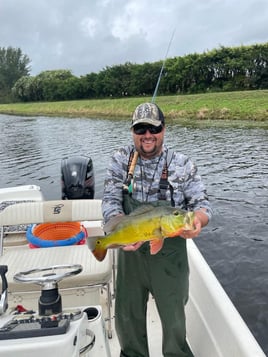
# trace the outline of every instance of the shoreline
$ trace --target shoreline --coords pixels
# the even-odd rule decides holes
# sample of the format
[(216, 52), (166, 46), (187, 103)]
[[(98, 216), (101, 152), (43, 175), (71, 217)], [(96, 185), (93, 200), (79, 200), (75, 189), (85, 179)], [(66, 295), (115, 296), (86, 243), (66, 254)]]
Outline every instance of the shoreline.
[[(186, 126), (190, 125), (199, 126), (226, 126), (253, 127), (268, 128), (268, 90), (261, 91), (229, 92), (210, 93), (191, 95), (159, 96), (155, 101), (163, 111), (168, 122), (181, 124)], [(9, 115), (25, 116), (29, 117), (36, 116), (86, 118), (100, 118), (112, 120), (116, 119), (129, 120), (136, 106), (143, 102), (150, 102), (152, 97), (136, 97), (134, 98), (85, 99), (81, 100), (50, 102), (14, 103), (6, 104), (0, 104), (0, 114)]]

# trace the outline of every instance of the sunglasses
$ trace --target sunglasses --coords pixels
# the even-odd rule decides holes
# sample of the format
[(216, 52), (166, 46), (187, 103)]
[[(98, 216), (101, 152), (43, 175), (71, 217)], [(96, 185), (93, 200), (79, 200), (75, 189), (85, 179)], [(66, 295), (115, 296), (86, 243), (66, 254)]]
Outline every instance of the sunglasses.
[(147, 131), (147, 130), (152, 134), (157, 134), (162, 132), (163, 128), (163, 126), (162, 125), (158, 126), (148, 125), (135, 125), (133, 128), (134, 133), (137, 135), (144, 135)]

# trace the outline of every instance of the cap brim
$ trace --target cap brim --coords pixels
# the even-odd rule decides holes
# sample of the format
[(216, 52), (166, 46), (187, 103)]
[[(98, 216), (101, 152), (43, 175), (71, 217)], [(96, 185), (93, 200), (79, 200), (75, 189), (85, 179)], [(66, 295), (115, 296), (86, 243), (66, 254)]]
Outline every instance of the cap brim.
[(157, 127), (161, 125), (163, 123), (159, 120), (157, 120), (148, 118), (145, 118), (136, 120), (132, 123), (132, 127), (138, 124), (149, 124), (154, 126), (158, 126)]

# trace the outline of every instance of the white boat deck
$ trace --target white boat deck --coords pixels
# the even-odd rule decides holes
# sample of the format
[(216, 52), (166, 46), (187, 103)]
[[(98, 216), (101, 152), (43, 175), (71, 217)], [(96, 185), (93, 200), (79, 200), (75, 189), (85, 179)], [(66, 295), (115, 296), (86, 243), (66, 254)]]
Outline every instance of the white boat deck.
[[(147, 318), (148, 334), (149, 349), (150, 353), (150, 357), (161, 357), (163, 356), (161, 352), (162, 350), (162, 330), (160, 321), (155, 305), (154, 300), (150, 297), (148, 304)], [(111, 357), (119, 357), (120, 352), (120, 348), (119, 344), (114, 328), (114, 319), (112, 322), (113, 329), (113, 333), (112, 338), (108, 340), (111, 352)], [(103, 306), (105, 310), (105, 305), (103, 305)]]
[[(189, 343), (196, 357), (265, 357), (263, 352), (202, 256), (193, 241), (188, 240), (188, 250), (190, 270), (190, 297), (186, 309), (187, 334)], [(0, 265), (8, 265), (9, 303), (10, 308), (20, 304), (30, 309), (36, 309), (40, 288), (34, 285), (14, 283), (13, 279), (14, 273), (40, 267), (67, 264), (82, 264), (83, 272), (59, 283), (64, 307), (103, 305), (103, 318), (109, 318), (109, 302), (113, 273), (113, 263), (112, 254), (108, 255), (104, 262), (99, 263), (89, 251), (86, 245), (65, 247), (30, 249), (28, 244), (8, 244), (11, 240), (9, 234), (4, 239), (3, 254), (0, 258)], [(53, 216), (54, 221), (59, 220), (84, 220), (92, 215), (92, 222), (88, 222), (88, 230), (91, 235), (99, 234), (100, 221), (95, 221), (101, 218), (100, 200), (79, 200), (74, 202), (68, 201), (60, 201), (25, 203), (8, 207), (0, 213), (0, 227), (7, 224), (11, 225), (17, 223), (35, 223), (49, 221), (52, 217), (51, 213), (56, 206), (61, 205), (66, 206), (61, 215)], [(151, 353), (150, 357), (161, 357), (161, 327), (153, 299), (150, 298), (148, 312), (148, 331)], [(113, 328), (112, 338), (109, 342), (112, 357), (119, 357), (119, 345)], [(113, 327), (113, 305), (112, 303), (111, 321)], [(95, 356), (93, 351), (89, 356)], [(106, 328), (110, 328), (108, 322)], [(31, 217), (35, 217), (33, 222)]]

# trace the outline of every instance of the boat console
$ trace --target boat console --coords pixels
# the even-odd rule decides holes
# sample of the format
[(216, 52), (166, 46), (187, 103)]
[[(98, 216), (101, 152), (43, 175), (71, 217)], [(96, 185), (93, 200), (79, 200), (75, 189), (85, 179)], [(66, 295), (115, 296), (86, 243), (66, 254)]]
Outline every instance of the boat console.
[[(38, 303), (38, 311), (28, 310), (19, 305), (12, 312), (7, 309), (8, 304), (6, 299), (1, 309), (0, 330), (0, 356), (10, 357), (15, 355), (31, 357), (38, 355), (40, 357), (49, 355), (51, 353), (55, 354), (64, 352), (64, 356), (96, 356), (111, 357), (105, 326), (102, 316), (102, 311), (100, 306), (89, 306), (69, 308), (62, 308), (61, 296), (58, 287), (58, 282), (67, 277), (78, 274), (82, 271), (82, 266), (78, 264), (71, 265), (60, 265), (49, 267), (34, 269), (18, 273), (14, 276), (14, 280), (21, 283), (33, 283), (41, 286), (41, 292)], [(8, 290), (5, 275), (7, 271), (7, 266), (0, 266), (2, 282), (2, 287), (1, 302), (4, 292)]]
[(66, 319), (59, 316), (50, 316), (46, 318), (27, 313), (28, 314), (24, 314), (16, 315), (4, 325), (0, 329), (0, 340), (10, 339), (27, 338), (41, 336), (57, 335), (66, 333), (69, 327), (71, 321), (68, 316)]

